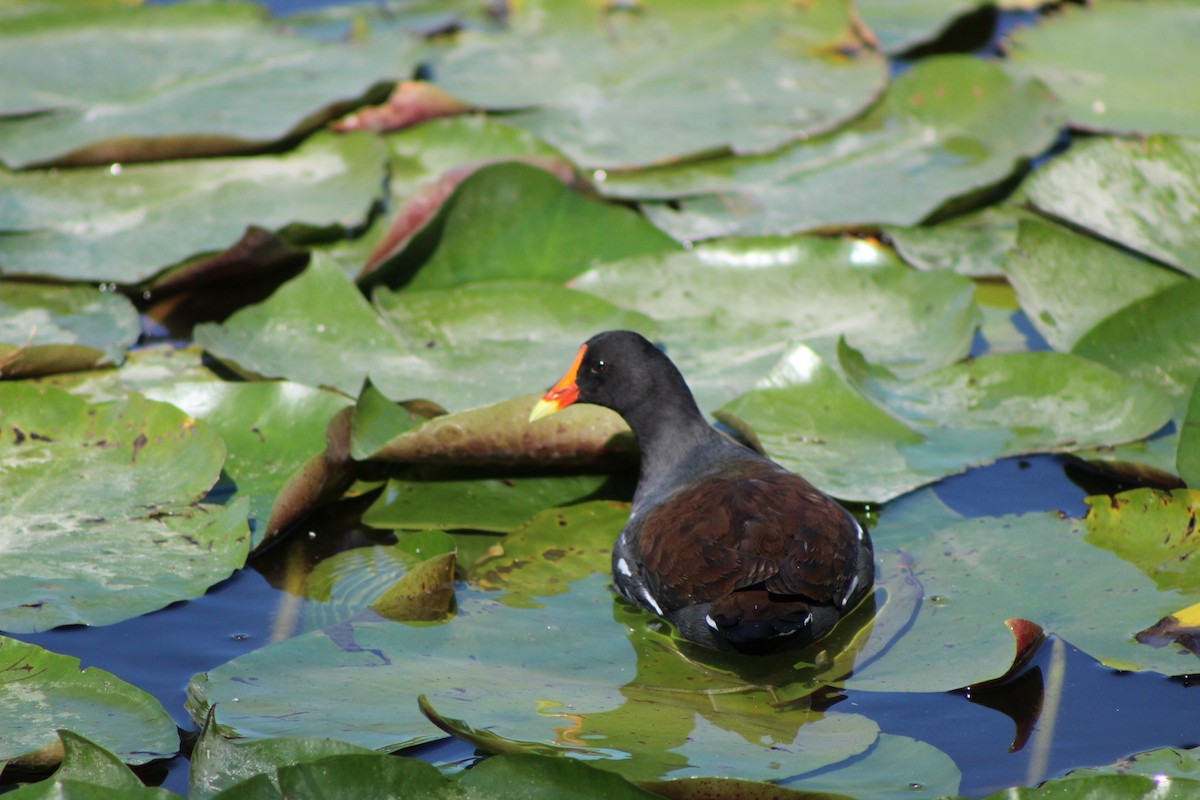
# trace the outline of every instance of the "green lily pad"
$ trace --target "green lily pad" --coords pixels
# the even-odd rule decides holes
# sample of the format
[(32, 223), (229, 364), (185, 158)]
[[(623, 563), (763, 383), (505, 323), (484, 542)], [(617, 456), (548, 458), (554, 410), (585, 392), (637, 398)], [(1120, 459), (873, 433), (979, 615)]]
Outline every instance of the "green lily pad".
[[(355, 276), (386, 264), (385, 273), (410, 271), (420, 259), (428, 257), (434, 243), (426, 244), (420, 240), (423, 230), (435, 221), (438, 210), (457, 185), (475, 170), (497, 161), (525, 161), (532, 164), (569, 166), (557, 151), (528, 132), (493, 118), (480, 115), (461, 115), (437, 119), (387, 134), (383, 137), (388, 151), (388, 198), (393, 217), (382, 216), (359, 238), (316, 247), (332, 256), (348, 275)], [(399, 250), (414, 245), (401, 256)]]
[(957, 795), (962, 777), (959, 768), (947, 754), (930, 744), (907, 737), (882, 733), (877, 742), (865, 755), (844, 766), (840, 765), (817, 775), (788, 782), (787, 787), (813, 793), (835, 793), (874, 800), (901, 800), (917, 798), (944, 798)]
[[(1029, 202), (1044, 212), (1154, 258), (1195, 277), (1200, 277), (1200, 164), (1200, 139), (1150, 135), (1144, 139), (1128, 140), (1103, 137), (1080, 142), (1032, 176), (1025, 186)], [(1171, 101), (1170, 108), (1180, 107), (1178, 96)]]
[(774, 460), (802, 475), (828, 493), (846, 500), (869, 502), (889, 500), (939, 478), (939, 474), (910, 466), (902, 448), (915, 448), (926, 442), (922, 435), (865, 399), (815, 352), (803, 345), (794, 348), (760, 384), (716, 411), (717, 418), (724, 421), (731, 416), (750, 426), (767, 452)]
[(67, 372), (120, 363), (124, 358), (126, 349), (136, 341), (140, 328), (137, 314), (131, 303), (122, 295), (101, 292), (89, 287), (73, 287), (0, 281), (0, 376), (11, 378)]
[(1016, 289), (1022, 306), (1031, 323), (1054, 349), (1069, 352), (1083, 334), (1123, 306), (1186, 280), (1184, 276), (1129, 255), (1100, 241), (1073, 232), (1063, 227), (1028, 219), (1021, 221), (1016, 245), (1004, 262), (1004, 271)]
[(1147, 489), (1137, 489), (1112, 497), (1105, 495), (1087, 498), (1090, 509), (1085, 522), (1088, 532), (1085, 538), (1089, 543), (1110, 551), (1137, 566), (1154, 581), (1161, 591), (1176, 590), (1187, 595), (1200, 595), (1200, 559), (1193, 558), (1200, 547), (1200, 537), (1195, 536), (1200, 508), (1200, 492), (1193, 490), (1178, 490), (1168, 493)]
[(234, 482), (237, 495), (250, 498), (250, 518), (257, 521), (252, 549), (260, 544), (274, 502), (286, 479), (311, 457), (325, 451), (327, 424), (337, 412), (351, 405), (352, 400), (342, 395), (287, 382), (234, 383), (233, 382), (178, 382), (171, 385), (146, 390), (146, 397), (173, 404), (193, 417), (209, 423), (224, 440), (228, 453), (224, 466), (225, 474)]
[(1189, 0), (1158, 0), (1148, 3), (1108, 0), (1086, 9), (1067, 6), (1031, 27), (1016, 28), (1010, 38), (1008, 69), (1018, 75), (1035, 76), (1046, 82), (1066, 103), (1072, 126), (1090, 131), (1109, 131), (1127, 134), (1171, 133), (1200, 135), (1200, 89), (1191, 77), (1200, 72), (1200, 54), (1194, 45), (1200, 35), (1200, 18)]
[(247, 152), (273, 142), (307, 133), (368, 97), (375, 86), (399, 78), (415, 64), (414, 47), (402, 36), (351, 44), (323, 42), (288, 34), (269, 20), (262, 8), (246, 3), (205, 4), (189, 3), (92, 11), (72, 6), (71, 13), (48, 11), (7, 24), (0, 36), (0, 70), (12, 78), (0, 106), (0, 158), (12, 168), (48, 163), (101, 164)]
[(611, 410), (585, 404), (572, 406), (548, 420), (530, 424), (528, 418), (539, 395), (525, 395), (488, 406), (436, 417), (415, 428), (402, 421), (393, 437), (385, 442), (381, 438), (366, 458), (405, 463), (503, 468), (586, 468), (606, 470), (632, 467), (636, 459), (636, 443), (626, 423)]
[[(1018, 618), (1032, 621), (1110, 667), (1128, 670), (1151, 670), (1166, 674), (1183, 674), (1194, 671), (1195, 656), (1179, 647), (1150, 648), (1134, 641), (1134, 634), (1187, 604), (1188, 598), (1176, 591), (1161, 591), (1138, 567), (1085, 541), (1089, 523), (1051, 513), (964, 520), (908, 538), (907, 551), (913, 561), (913, 575), (924, 586), (925, 600), (911, 628), (882, 657), (856, 671), (845, 683), (853, 691), (943, 691), (995, 679), (1012, 662), (1013, 638), (1004, 620)], [(872, 535), (883, 542), (890, 538), (886, 513)], [(1106, 597), (1105, 614), (1096, 614), (1097, 596)]]
[(285, 737), (237, 743), (222, 736), (210, 718), (205, 723), (190, 758), (189, 779), (189, 800), (207, 800), (222, 791), (260, 774), (267, 774), (275, 782), (275, 770), (279, 767), (335, 755), (350, 754), (375, 755), (373, 751), (350, 744), (326, 738)]
[(49, 779), (35, 783), (26, 784), (12, 793), (13, 797), (26, 799), (43, 798), (51, 800), (120, 800), (127, 797), (136, 800), (172, 800), (180, 796), (161, 788), (146, 786), (117, 756), (83, 737), (66, 729), (57, 731), (64, 757), (61, 766)]
[(389, 398), (400, 400), (425, 399), (456, 410), (479, 406), (548, 386), (568, 364), (578, 345), (600, 329), (631, 328), (653, 333), (653, 322), (641, 315), (625, 311), (597, 298), (551, 284), (494, 282), (446, 290), (392, 292), (382, 288), (375, 294), (380, 313), (373, 310), (346, 276), (326, 257), (318, 256), (302, 275), (286, 284), (264, 302), (241, 310), (222, 323), (196, 326), (195, 340), (223, 361), (250, 375), (285, 378), (312, 386), (329, 386), (357, 396), (369, 370), (373, 384)]
[(444, 478), (435, 475), (428, 479), (390, 479), (382, 494), (363, 515), (363, 523), (377, 528), (454, 530), (465, 529), (506, 533), (519, 527), (535, 514), (543, 510), (580, 501), (596, 493), (605, 482), (605, 477), (592, 475), (549, 477), (489, 477), (478, 475)]
[(1000, 204), (934, 225), (915, 227), (884, 226), (883, 231), (906, 262), (918, 268), (929, 270), (947, 270), (971, 277), (982, 278), (1004, 277), (1001, 264), (1016, 242), (1019, 221), (1034, 216), (1015, 204)]
[(985, 800), (1092, 800), (1097, 797), (1106, 800), (1186, 800), (1200, 792), (1200, 781), (1175, 778), (1161, 782), (1154, 777), (1138, 775), (1098, 775), (1074, 778), (1070, 776), (1050, 781), (1036, 788), (1016, 787), (988, 796)]
[(1200, 281), (1189, 281), (1169, 286), (1123, 307), (1086, 332), (1075, 344), (1073, 352), (1160, 388), (1177, 401), (1179, 415), (1200, 375), (1200, 327), (1195, 323), (1200, 317)]
[[(1200, 388), (1194, 388), (1182, 423), (1176, 457), (1176, 472), (1191, 488), (1200, 488)], [(1196, 386), (1200, 387), (1200, 380)]]
[[(875, 100), (886, 81), (886, 60), (857, 41), (852, 29), (849, 2), (799, 6), (778, 1), (733, 9), (719, 0), (659, 2), (648, 15), (640, 7), (615, 5), (606, 7), (540, 0), (509, 9), (502, 32), (462, 30), (430, 52), (433, 81), (474, 106), (515, 111), (506, 120), (531, 130), (583, 166), (610, 168), (642, 166), (720, 150), (759, 152), (830, 129), (855, 116)], [(713, 114), (713, 108), (729, 109), (731, 113)]]
[[(571, 508), (549, 509), (531, 517), (528, 522), (505, 537), (482, 559), (470, 565), (469, 579), (472, 584), (483, 589), (505, 591), (497, 598), (500, 602), (519, 607), (535, 607), (541, 604), (535, 598), (557, 595), (569, 589), (570, 584), (592, 574), (608, 575), (614, 533), (620, 531), (628, 519), (628, 505), (614, 502), (610, 504), (589, 503), (585, 512), (594, 523), (583, 526), (575, 524), (579, 512)], [(569, 538), (561, 534), (562, 529), (582, 528)]]
[(689, 241), (731, 235), (771, 235), (826, 228), (916, 224), (964, 199), (1004, 181), (1024, 163), (1049, 147), (1060, 129), (1061, 113), (1053, 95), (1038, 80), (1012, 80), (993, 64), (962, 55), (925, 59), (895, 79), (880, 103), (864, 116), (833, 134), (789, 146), (767, 156), (714, 158), (701, 162), (608, 176), (597, 188), (609, 196), (648, 201), (643, 208), (652, 221), (676, 238)]
[[(746, 684), (733, 693), (707, 693), (704, 686), (737, 686), (737, 675), (716, 674), (677, 656), (670, 666), (650, 670), (656, 685), (629, 684), (644, 670), (626, 634), (628, 613), (643, 632), (657, 621), (617, 603), (620, 622), (613, 620), (614, 600), (608, 586), (608, 553), (595, 549), (591, 574), (584, 574), (572, 557), (553, 583), (552, 560), (544, 564), (551, 593), (536, 596), (541, 607), (518, 608), (497, 602), (494, 594), (460, 593), (458, 617), (445, 624), (418, 626), (353, 619), (333, 631), (305, 634), (258, 650), (193, 679), (189, 688), (191, 713), (201, 715), (215, 703), (217, 721), (242, 735), (259, 737), (286, 729), (293, 735), (319, 732), (362, 745), (389, 750), (434, 739), (442, 734), (419, 713), (415, 695), (425, 694), (434, 708), (446, 707), (486, 722), (499, 736), (599, 758), (592, 764), (642, 780), (695, 773), (776, 779), (828, 765), (865, 750), (878, 735), (874, 723), (855, 715), (772, 708), (767, 690)], [(623, 523), (625, 509), (591, 502), (562, 510), (567, 525), (552, 524), (543, 532), (566, 541), (586, 541), (604, 531), (611, 541)], [(670, 677), (687, 687), (689, 674), (700, 681), (696, 692), (657, 689)], [(377, 701), (384, 686), (395, 701), (382, 706)], [(653, 633), (642, 649), (670, 640)], [(300, 697), (306, 714), (293, 715)], [(486, 686), (479, 681), (481, 667), (486, 670)]]
[(0, 441), (0, 460), (7, 466), (0, 478), (7, 522), (0, 544), (5, 569), (0, 574), (0, 628), (14, 632), (39, 631), (66, 624), (109, 625), (203, 593), (245, 563), (249, 540), (245, 500), (223, 507), (198, 503), (215, 482), (225, 456), (225, 447), (213, 429), (171, 406), (136, 396), (90, 407), (84, 400), (56, 389), (10, 383), (0, 385), (4, 437)]
[(203, 323), (194, 329), (195, 342), (217, 357), (250, 375), (285, 378), (312, 386), (333, 387), (355, 397), (362, 386), (368, 370), (403, 374), (410, 369), (410, 362), (399, 349), (393, 333), (348, 278), (326, 257), (317, 254), (308, 268), (298, 277), (282, 285), (267, 301), (241, 309), (222, 323)]
[(929, 443), (906, 454), (911, 462), (925, 468), (958, 470), (1008, 456), (1037, 452), (1071, 451), (1138, 440), (1159, 430), (1171, 417), (1170, 401), (1156, 388), (1074, 355), (1048, 352), (1014, 353), (988, 355), (906, 381), (899, 380), (882, 369), (870, 365), (844, 343), (839, 349), (840, 361), (852, 382), (863, 392), (924, 435)]
[(14, 199), (0, 209), (0, 274), (137, 285), (194, 256), (221, 252), (237, 244), (251, 226), (303, 238), (319, 228), (341, 233), (343, 227), (361, 224), (381, 191), (385, 149), (376, 137), (365, 134), (344, 135), (319, 134), (288, 154), (55, 171), (0, 173), (0, 190)]
[(678, 250), (678, 244), (630, 209), (588, 198), (563, 185), (557, 177), (532, 166), (515, 162), (482, 167), (460, 184), (442, 208), (439, 244), (407, 284), (411, 289), (443, 289), (478, 281), (514, 279), (564, 282), (596, 264), (632, 256)]
[(1200, 748), (1172, 748), (1168, 747), (1140, 753), (1121, 759), (1115, 764), (1092, 768), (1083, 768), (1072, 770), (1066, 777), (1075, 778), (1099, 774), (1135, 774), (1153, 777), (1161, 775), (1173, 778), (1183, 778), (1196, 779), (1200, 778)]
[(580, 344), (601, 330), (624, 328), (654, 336), (655, 326), (651, 319), (582, 292), (544, 283), (496, 281), (440, 290), (394, 292), (380, 288), (373, 296), (382, 316), (410, 354), (407, 370), (378, 370), (372, 365), (371, 377), (377, 387), (393, 399), (426, 398), (452, 410), (462, 410), (547, 388), (565, 371)]
[(38, 767), (56, 763), (64, 754), (79, 756), (77, 742), (64, 740), (61, 746), (55, 730), (67, 728), (89, 738), (127, 763), (138, 764), (175, 755), (179, 747), (178, 733), (170, 716), (151, 695), (94, 666), (81, 671), (79, 661), (0, 634), (0, 661), (5, 665), (0, 674), (0, 715), (4, 720), (4, 735), (0, 742), (0, 760), (14, 760)]
[(766, 374), (792, 343), (803, 340), (832, 342), (843, 335), (879, 360), (907, 372), (927, 371), (953, 362), (967, 354), (978, 319), (970, 280), (947, 273), (921, 273), (905, 267), (889, 250), (864, 240), (796, 236), (791, 238), (733, 239), (707, 243), (685, 252), (641, 258), (600, 266), (572, 282), (572, 286), (656, 319), (669, 353), (686, 377), (702, 408), (712, 409), (740, 394)]
[(890, 54), (895, 54), (936, 41), (957, 19), (980, 10), (988, 4), (983, 0), (855, 0), (855, 10), (883, 51)]
[(101, 402), (122, 399), (131, 392), (144, 393), (182, 382), (219, 381), (220, 377), (204, 363), (202, 348), (195, 345), (177, 347), (170, 344), (159, 344), (130, 351), (119, 368), (102, 368), (47, 376), (31, 381), (38, 385), (65, 390), (93, 402)]

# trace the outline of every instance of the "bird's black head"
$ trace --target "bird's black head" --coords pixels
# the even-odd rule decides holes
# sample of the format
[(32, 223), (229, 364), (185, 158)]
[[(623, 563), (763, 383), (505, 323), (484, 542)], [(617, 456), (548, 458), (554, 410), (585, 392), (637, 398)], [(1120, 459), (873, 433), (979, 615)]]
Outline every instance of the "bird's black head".
[(560, 381), (553, 386), (535, 407), (530, 420), (538, 419), (576, 402), (599, 405), (615, 410), (628, 420), (642, 408), (682, 395), (691, 401), (691, 394), (678, 371), (663, 352), (641, 335), (631, 331), (615, 330), (598, 334), (587, 341), (580, 349), (573, 364)]

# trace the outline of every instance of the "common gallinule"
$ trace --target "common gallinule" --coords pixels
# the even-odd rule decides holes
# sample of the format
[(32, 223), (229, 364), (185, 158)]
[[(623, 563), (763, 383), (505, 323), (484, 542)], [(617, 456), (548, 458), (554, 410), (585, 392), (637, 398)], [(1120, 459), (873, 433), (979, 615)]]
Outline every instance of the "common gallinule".
[(579, 401), (616, 410), (633, 429), (641, 454), (640, 474), (628, 522), (617, 539), (612, 555), (614, 583), (622, 596), (670, 621), (684, 638), (710, 648), (753, 653), (773, 652), (806, 644), (823, 636), (871, 590), (874, 576), (873, 548), (868, 533), (844, 508), (801, 477), (721, 434), (704, 419), (682, 375), (668, 357), (644, 337), (629, 331), (609, 331), (594, 336), (582, 346), (568, 371), (533, 408), (531, 422)]

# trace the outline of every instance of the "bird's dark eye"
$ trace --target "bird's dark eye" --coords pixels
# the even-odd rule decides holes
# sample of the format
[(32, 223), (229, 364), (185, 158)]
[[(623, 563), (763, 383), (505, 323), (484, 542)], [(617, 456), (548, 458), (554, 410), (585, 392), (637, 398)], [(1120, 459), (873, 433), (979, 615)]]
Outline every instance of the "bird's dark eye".
[(593, 374), (602, 374), (607, 371), (608, 366), (606, 362), (602, 360), (598, 360), (591, 364), (590, 369)]

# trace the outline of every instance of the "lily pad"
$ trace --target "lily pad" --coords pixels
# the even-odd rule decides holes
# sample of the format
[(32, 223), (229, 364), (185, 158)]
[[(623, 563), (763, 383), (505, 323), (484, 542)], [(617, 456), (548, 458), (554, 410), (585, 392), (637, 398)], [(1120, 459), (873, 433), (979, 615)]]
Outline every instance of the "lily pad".
[[(285, 728), (293, 735), (318, 732), (379, 749), (391, 749), (427, 741), (442, 735), (417, 710), (416, 695), (423, 692), (434, 708), (443, 706), (485, 721), (501, 736), (600, 759), (591, 763), (639, 779), (698, 774), (778, 778), (828, 765), (868, 748), (878, 731), (871, 721), (853, 715), (773, 708), (767, 691), (747, 685), (734, 694), (675, 692), (627, 683), (642, 672), (639, 657), (626, 636), (627, 625), (613, 621), (614, 598), (607, 587), (607, 552), (592, 552), (594, 573), (584, 574), (573, 565), (560, 574), (552, 593), (536, 596), (542, 607), (517, 608), (496, 602), (495, 594), (461, 593), (458, 617), (448, 623), (420, 627), (364, 620), (349, 621), (335, 632), (306, 634), (257, 650), (192, 680), (189, 706), (197, 716), (215, 703), (217, 721), (246, 736), (264, 736)], [(552, 524), (546, 531), (565, 541), (583, 541), (604, 531), (612, 541), (624, 520), (625, 508), (593, 503), (562, 510), (567, 525)], [(674, 667), (707, 683), (736, 686), (737, 678), (713, 674), (676, 657)], [(655, 621), (618, 603), (619, 619), (632, 612), (643, 630)], [(381, 707), (377, 699), (384, 686), (397, 701)], [(648, 673), (662, 679), (673, 674), (669, 666)], [(303, 697), (304, 716), (293, 715), (298, 697)], [(486, 689), (479, 681), (481, 667), (487, 671)]]
[(937, 471), (924, 471), (909, 465), (903, 450), (923, 445), (925, 437), (868, 401), (811, 348), (802, 345), (793, 349), (756, 387), (734, 399), (716, 412), (717, 419), (726, 420), (731, 416), (751, 427), (771, 458), (802, 475), (828, 493), (845, 500), (873, 502), (891, 499), (942, 476)]
[(1178, 414), (1182, 417), (1183, 409), (1200, 374), (1200, 327), (1194, 323), (1200, 316), (1200, 281), (1189, 281), (1167, 287), (1121, 308), (1081, 336), (1073, 348), (1074, 353), (1096, 361), (1162, 389), (1176, 401)]
[(1193, 489), (1200, 488), (1200, 389), (1194, 388), (1183, 422), (1179, 437), (1179, 441), (1176, 459), (1176, 468), (1180, 477)]
[(1190, 76), (1200, 73), (1200, 54), (1194, 45), (1200, 35), (1200, 18), (1194, 4), (1185, 0), (1157, 0), (1147, 3), (1124, 0), (1108, 0), (1085, 9), (1067, 5), (1035, 26), (1014, 29), (1010, 39), (1007, 68), (1017, 75), (1035, 76), (1046, 82), (1066, 103), (1072, 126), (1089, 131), (1108, 131), (1129, 134), (1170, 133), (1200, 135), (1200, 88)]
[(1145, 752), (1134, 754), (1113, 764), (1094, 768), (1082, 768), (1071, 771), (1066, 777), (1081, 777), (1098, 774), (1137, 774), (1151, 777), (1160, 776), (1179, 778), (1200, 779), (1200, 748), (1174, 748), (1168, 747)]
[(1000, 204), (934, 225), (914, 227), (884, 226), (883, 231), (904, 260), (917, 268), (931, 270), (947, 270), (975, 278), (995, 278), (1004, 276), (1001, 266), (1005, 257), (1016, 243), (1019, 220), (1034, 216), (1015, 204)]
[[(470, 566), (469, 579), (473, 585), (484, 589), (505, 591), (497, 599), (501, 602), (519, 607), (535, 607), (541, 604), (534, 598), (552, 596), (568, 590), (571, 583), (593, 574), (608, 575), (614, 533), (623, 527), (628, 517), (628, 506), (623, 503), (600, 504), (592, 503), (585, 512), (597, 518), (597, 524), (584, 526), (573, 525), (577, 512), (573, 509), (549, 509), (531, 517), (528, 522), (498, 542), (486, 556)], [(562, 536), (561, 529), (582, 528), (569, 538)]]
[(607, 177), (597, 187), (608, 196), (647, 201), (643, 207), (650, 219), (677, 239), (690, 241), (729, 235), (769, 235), (828, 228), (915, 224), (1001, 182), (1051, 145), (1060, 129), (1061, 113), (1053, 95), (1040, 81), (1010, 79), (996, 65), (961, 55), (924, 59), (894, 80), (881, 102), (861, 118), (834, 133), (783, 148), (773, 154), (751, 157), (725, 157)]
[(1200, 559), (1194, 558), (1200, 548), (1200, 536), (1196, 535), (1200, 513), (1200, 492), (1193, 490), (1179, 490), (1169, 493), (1148, 489), (1138, 489), (1110, 497), (1106, 495), (1088, 498), (1090, 509), (1085, 522), (1088, 529), (1086, 540), (1092, 544), (1110, 551), (1140, 568), (1162, 591), (1177, 590), (1186, 595), (1200, 596)]
[(13, 378), (73, 371), (122, 362), (127, 348), (136, 341), (140, 328), (136, 311), (126, 298), (118, 294), (101, 292), (89, 287), (73, 287), (6, 281), (0, 281), (0, 376)]
[(442, 208), (439, 245), (407, 284), (412, 289), (442, 289), (479, 281), (513, 279), (564, 282), (595, 264), (645, 254), (677, 250), (680, 246), (631, 209), (590, 199), (565, 186), (557, 177), (532, 166), (514, 162), (483, 167), (460, 184)]
[[(963, 520), (910, 539), (907, 549), (913, 561), (913, 575), (925, 588), (925, 600), (912, 627), (880, 658), (857, 671), (845, 682), (848, 689), (872, 691), (941, 691), (981, 683), (1001, 675), (1012, 661), (1013, 638), (1003, 622), (1010, 618), (1028, 619), (1111, 667), (1128, 670), (1151, 670), (1167, 674), (1185, 674), (1195, 670), (1195, 656), (1178, 647), (1150, 648), (1136, 642), (1133, 634), (1185, 604), (1186, 597), (1178, 592), (1161, 590), (1137, 567), (1114, 554), (1087, 543), (1088, 523), (1049, 513)], [(887, 514), (875, 528), (881, 541), (889, 539)], [(1095, 615), (1095, 597), (1108, 598), (1105, 615)]]
[[(1069, 151), (1034, 174), (1024, 187), (1030, 202), (1041, 211), (1154, 258), (1194, 277), (1200, 277), (1200, 164), (1200, 139), (1165, 136), (1150, 136), (1143, 139), (1130, 140), (1102, 137), (1077, 143)], [(1180, 101), (1175, 96), (1168, 107), (1177, 108)]]
[(856, 0), (855, 9), (883, 52), (895, 54), (935, 41), (956, 21), (964, 16), (978, 11), (989, 5), (983, 0)]
[(629, 428), (615, 412), (596, 406), (581, 404), (571, 407), (547, 422), (528, 423), (529, 415), (539, 395), (525, 395), (488, 406), (436, 417), (415, 428), (402, 419), (393, 437), (385, 442), (382, 436), (366, 458), (405, 463), (503, 468), (554, 468), (566, 469), (584, 467), (601, 470), (632, 466), (636, 457), (636, 443)]
[(60, 744), (54, 745), (63, 751), (62, 765), (49, 779), (24, 785), (12, 793), (13, 797), (31, 800), (42, 798), (49, 800), (120, 800), (125, 797), (134, 800), (164, 800), (179, 799), (178, 795), (158, 787), (147, 787), (117, 756), (70, 730), (58, 730)]
[(1015, 287), (1030, 322), (1054, 349), (1069, 352), (1083, 334), (1123, 306), (1186, 280), (1184, 276), (1135, 257), (1095, 239), (1075, 233), (1063, 227), (1029, 219), (1021, 221), (1016, 245), (1004, 262), (1004, 272)]
[(181, 382), (219, 381), (220, 377), (204, 363), (202, 348), (194, 345), (179, 347), (169, 344), (159, 344), (130, 351), (119, 368), (103, 368), (46, 376), (32, 381), (38, 385), (66, 390), (92, 402), (102, 402), (121, 399), (131, 392), (145, 393)]
[(840, 765), (817, 775), (788, 782), (787, 787), (813, 793), (835, 793), (874, 800), (899, 800), (919, 798), (943, 798), (957, 795), (962, 777), (959, 768), (947, 754), (930, 744), (904, 736), (882, 733), (874, 746), (861, 757), (844, 766)]
[(328, 259), (318, 255), (302, 275), (286, 284), (265, 302), (240, 310), (223, 323), (196, 326), (196, 341), (244, 374), (285, 378), (312, 386), (329, 386), (357, 396), (369, 370), (374, 386), (394, 400), (426, 399), (454, 410), (472, 408), (548, 386), (570, 360), (579, 343), (605, 328), (634, 328), (653, 334), (654, 324), (643, 315), (627, 312), (593, 296), (538, 282), (473, 284), (453, 290), (401, 291), (377, 290), (376, 300), (380, 313), (371, 308), (348, 278)]
[(0, 628), (14, 632), (39, 631), (66, 624), (109, 625), (203, 593), (245, 563), (249, 540), (245, 500), (223, 507), (198, 503), (215, 482), (225, 456), (225, 447), (213, 429), (170, 406), (133, 395), (119, 401), (89, 406), (84, 400), (58, 390), (17, 383), (0, 384), (4, 438), (0, 440), (0, 461), (7, 467), (0, 477), (7, 524), (0, 541), (4, 567), (0, 575)]
[(48, 11), (7, 24), (0, 36), (0, 70), (12, 78), (0, 106), (0, 158), (12, 168), (41, 164), (102, 164), (248, 152), (282, 139), (308, 133), (363, 100), (412, 69), (416, 54), (408, 39), (397, 37), (356, 44), (323, 42), (289, 34), (272, 24), (262, 8), (248, 3), (205, 4), (189, 3), (92, 11), (73, 7), (71, 13)]
[(220, 792), (256, 775), (267, 773), (274, 781), (277, 767), (336, 755), (347, 754), (374, 755), (374, 751), (326, 738), (309, 738), (285, 737), (240, 743), (233, 742), (221, 735), (210, 719), (204, 725), (190, 758), (189, 781), (189, 800), (207, 800)]
[[(509, 9), (503, 31), (462, 30), (431, 51), (433, 81), (473, 106), (512, 111), (507, 121), (528, 128), (583, 166), (609, 168), (642, 166), (720, 150), (763, 152), (789, 141), (829, 130), (857, 115), (875, 99), (886, 83), (886, 60), (860, 44), (852, 30), (849, 2), (799, 6), (779, 1), (734, 8), (718, 0), (661, 2), (647, 14), (638, 6), (607, 6), (540, 0)], [(713, 114), (713, 108), (729, 109), (729, 113)]]
[(1098, 797), (1107, 800), (1186, 800), (1200, 791), (1200, 781), (1187, 779), (1172, 779), (1160, 781), (1155, 777), (1139, 775), (1098, 775), (1081, 777), (1065, 777), (1047, 782), (1036, 788), (1016, 787), (991, 795), (984, 800), (1091, 800)]
[(590, 475), (550, 477), (488, 477), (481, 475), (441, 478), (435, 475), (427, 479), (391, 479), (378, 499), (363, 515), (363, 522), (373, 527), (399, 529), (434, 529), (443, 530), (468, 529), (506, 533), (516, 529), (541, 510), (581, 501), (597, 492), (605, 481), (605, 477)]
[(342, 395), (288, 382), (239, 383), (211, 382), (180, 382), (146, 391), (147, 397), (169, 403), (210, 424), (222, 438), (228, 450), (223, 472), (234, 482), (237, 495), (250, 498), (250, 518), (258, 521), (252, 547), (259, 546), (274, 502), (286, 479), (307, 460), (326, 449), (326, 427), (334, 415), (351, 404), (352, 400)]
[(1138, 440), (1159, 430), (1171, 417), (1169, 398), (1150, 385), (1074, 355), (1043, 352), (988, 355), (906, 381), (899, 380), (882, 369), (869, 365), (844, 342), (839, 348), (839, 360), (852, 382), (863, 392), (925, 436), (930, 446), (915, 448), (907, 454), (911, 462), (925, 468), (959, 470), (1007, 456), (1036, 452), (1071, 451)]
[(344, 227), (362, 224), (381, 191), (385, 149), (375, 136), (320, 134), (288, 154), (70, 170), (17, 173), (0, 172), (0, 190), (13, 199), (0, 208), (0, 274), (137, 285), (194, 256), (219, 252), (235, 246), (251, 226), (303, 239), (317, 229), (330, 229), (340, 235)]
[(410, 356), (405, 370), (371, 369), (372, 380), (383, 393), (395, 399), (426, 398), (452, 410), (464, 410), (545, 388), (561, 375), (581, 343), (600, 330), (627, 328), (654, 336), (655, 322), (642, 314), (624, 309), (591, 295), (552, 284), (496, 281), (440, 290), (394, 292), (381, 288), (374, 293), (375, 304)]
[(0, 742), (0, 761), (11, 760), (42, 767), (59, 762), (65, 753), (80, 755), (67, 734), (61, 746), (55, 730), (67, 728), (91, 739), (127, 763), (138, 764), (175, 755), (179, 747), (178, 733), (170, 716), (151, 695), (94, 666), (80, 671), (80, 660), (48, 651), (35, 645), (0, 635), (0, 661), (5, 666), (0, 673), (0, 715), (4, 720), (4, 735)]
[(632, 259), (600, 266), (572, 282), (572, 286), (656, 319), (670, 355), (687, 378), (702, 408), (712, 409), (740, 394), (766, 374), (791, 343), (804, 340), (832, 342), (842, 335), (879, 360), (906, 372), (930, 371), (967, 355), (978, 319), (970, 280), (947, 273), (921, 273), (905, 267), (889, 250), (865, 240), (797, 236), (788, 238), (733, 239), (707, 243), (685, 252)]

